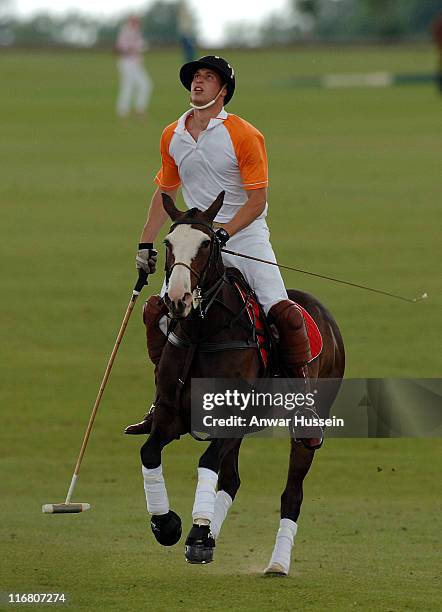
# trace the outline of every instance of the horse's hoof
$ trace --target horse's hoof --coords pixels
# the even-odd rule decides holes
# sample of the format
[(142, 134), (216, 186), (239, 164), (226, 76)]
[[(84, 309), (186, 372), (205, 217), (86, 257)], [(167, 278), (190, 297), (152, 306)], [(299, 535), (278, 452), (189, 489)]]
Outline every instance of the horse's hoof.
[(173, 546), (180, 540), (182, 532), (181, 518), (174, 512), (170, 510), (167, 514), (161, 515), (152, 515), (151, 520), (151, 529), (157, 541), (164, 546)]
[(188, 563), (195, 564), (206, 564), (213, 561), (213, 550), (215, 546), (215, 541), (210, 531), (210, 526), (203, 526), (193, 525), (185, 543), (185, 558)]
[(288, 573), (279, 563), (275, 562), (273, 562), (264, 570), (264, 574), (267, 576), (272, 577), (284, 577), (288, 575)]
[(187, 563), (194, 564), (207, 564), (213, 562), (213, 548), (202, 544), (195, 544), (193, 545), (185, 545), (185, 558)]

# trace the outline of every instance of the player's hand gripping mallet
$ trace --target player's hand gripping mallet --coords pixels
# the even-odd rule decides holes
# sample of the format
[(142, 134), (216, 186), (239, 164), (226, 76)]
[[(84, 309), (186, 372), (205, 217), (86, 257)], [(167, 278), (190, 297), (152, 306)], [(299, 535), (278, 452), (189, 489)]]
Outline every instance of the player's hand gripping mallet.
[(142, 289), (147, 283), (147, 273), (141, 269), (139, 271), (139, 278), (134, 288), (111, 354), (98, 392), (81, 447), (72, 478), (66, 498), (65, 503), (47, 504), (42, 505), (42, 512), (51, 514), (64, 513), (78, 513), (90, 509), (90, 504), (84, 502), (72, 503), (71, 500), (84, 454), (89, 438), (98, 408), (116, 356), (119, 347), (135, 304)]

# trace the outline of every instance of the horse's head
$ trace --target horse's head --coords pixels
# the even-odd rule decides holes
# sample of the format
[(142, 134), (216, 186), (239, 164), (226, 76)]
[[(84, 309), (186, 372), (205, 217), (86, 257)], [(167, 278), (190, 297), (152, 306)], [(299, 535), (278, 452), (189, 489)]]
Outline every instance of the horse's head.
[(210, 281), (215, 265), (221, 268), (219, 243), (212, 226), (213, 221), (222, 206), (225, 192), (222, 191), (208, 209), (204, 211), (194, 208), (184, 213), (177, 209), (172, 199), (166, 194), (162, 193), (163, 205), (165, 210), (173, 222), (170, 231), (164, 241), (166, 248), (166, 278), (168, 282), (168, 288), (164, 299), (173, 318), (185, 318), (190, 314), (192, 307), (197, 301), (199, 291), (204, 289), (205, 283)]

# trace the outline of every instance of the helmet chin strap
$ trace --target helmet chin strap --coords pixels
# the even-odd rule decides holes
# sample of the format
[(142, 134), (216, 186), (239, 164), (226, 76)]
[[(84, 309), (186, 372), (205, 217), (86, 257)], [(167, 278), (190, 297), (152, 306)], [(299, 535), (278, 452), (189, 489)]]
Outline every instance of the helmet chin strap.
[(203, 110), (209, 108), (215, 104), (218, 99), (224, 88), (224, 84), (214, 99), (205, 105), (202, 106), (198, 106), (190, 102), (190, 106), (194, 109), (199, 110)]

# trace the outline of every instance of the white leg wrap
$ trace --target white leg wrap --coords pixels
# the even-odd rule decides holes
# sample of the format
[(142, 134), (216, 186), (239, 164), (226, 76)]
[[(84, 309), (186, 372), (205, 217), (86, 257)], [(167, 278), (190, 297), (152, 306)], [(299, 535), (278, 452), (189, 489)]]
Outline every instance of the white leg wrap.
[(226, 517), (227, 513), (231, 506), (233, 501), (229, 494), (222, 490), (217, 492), (216, 496), (214, 510), (213, 520), (211, 521), (210, 528), (212, 534), (215, 539), (218, 537), (223, 523)]
[(201, 522), (199, 520), (203, 519), (208, 525), (213, 519), (216, 494), (216, 489), (218, 478), (217, 473), (207, 468), (199, 467), (198, 470), (198, 482), (195, 494), (195, 499), (193, 507), (192, 515), (194, 523)]
[(289, 573), (291, 557), (291, 553), (297, 529), (297, 524), (290, 519), (285, 518), (280, 520), (280, 526), (276, 536), (276, 540), (272, 556), (269, 565), (265, 571), (268, 572), (277, 572), (287, 574)]
[(162, 464), (156, 468), (152, 469), (148, 469), (142, 466), (142, 470), (148, 513), (155, 515), (161, 515), (166, 514), (169, 510), (169, 502), (162, 471)]

